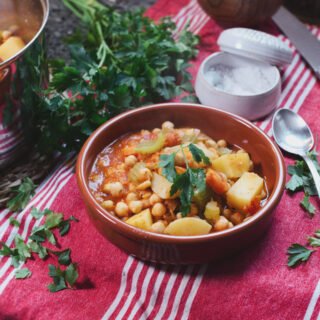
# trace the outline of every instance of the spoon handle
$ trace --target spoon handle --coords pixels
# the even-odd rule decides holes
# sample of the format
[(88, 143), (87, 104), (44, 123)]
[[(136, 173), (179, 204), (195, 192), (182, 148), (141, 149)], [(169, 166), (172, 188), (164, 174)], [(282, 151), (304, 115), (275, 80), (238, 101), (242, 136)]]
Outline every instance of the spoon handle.
[(320, 196), (320, 176), (312, 160), (307, 156), (303, 156), (303, 157), (309, 168), (311, 173), (314, 180), (315, 185), (318, 193), (319, 198)]

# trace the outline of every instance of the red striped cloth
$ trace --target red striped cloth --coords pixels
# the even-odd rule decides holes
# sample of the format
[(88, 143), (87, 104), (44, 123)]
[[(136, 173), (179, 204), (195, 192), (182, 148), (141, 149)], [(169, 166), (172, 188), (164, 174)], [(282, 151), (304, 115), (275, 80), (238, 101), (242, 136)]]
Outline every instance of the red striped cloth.
[[(0, 212), (0, 239), (10, 245), (17, 231), (26, 239), (35, 223), (30, 216), (30, 206), (36, 206), (41, 209), (48, 207), (79, 218), (81, 222), (72, 224), (70, 233), (60, 241), (62, 247), (72, 248), (72, 259), (79, 263), (80, 273), (78, 290), (67, 290), (52, 294), (47, 291), (46, 284), (50, 281), (46, 264), (55, 262), (50, 259), (46, 262), (36, 260), (28, 261), (26, 265), (33, 273), (32, 278), (21, 281), (15, 280), (9, 259), (3, 257), (0, 262), (0, 318), (5, 319), (188, 319), (318, 319), (320, 308), (320, 254), (315, 252), (309, 262), (294, 270), (289, 270), (286, 266), (286, 249), (293, 242), (305, 243), (306, 235), (312, 234), (319, 224), (320, 214), (311, 220), (299, 206), (302, 195), (298, 194), (291, 197), (286, 193), (275, 212), (271, 229), (262, 241), (234, 257), (219, 263), (199, 266), (168, 266), (142, 262), (128, 256), (103, 238), (90, 223), (78, 191), (73, 171), (74, 159), (72, 158), (58, 166), (48, 178), (39, 187), (36, 195), (26, 209), (13, 215), (22, 223), (19, 229), (9, 226), (8, 219), (12, 214), (5, 210)], [(283, 71), (283, 90), (280, 107), (298, 111), (306, 120), (315, 134), (320, 134), (320, 126), (317, 122), (318, 110), (320, 99), (320, 85), (296, 51), (291, 65)], [(221, 29), (203, 13), (194, 0), (160, 0), (147, 13), (156, 20), (164, 15), (171, 15), (177, 23), (178, 31), (191, 19), (190, 30), (200, 34), (202, 41), (199, 55), (191, 70), (194, 76), (203, 59), (217, 49), (215, 41)], [(270, 135), (271, 117), (257, 124)], [(277, 30), (270, 24), (263, 28), (277, 34)], [(312, 32), (319, 36), (319, 29), (311, 27)], [(293, 159), (286, 158), (287, 164), (292, 163)], [(282, 40), (289, 43), (287, 39), (279, 35)]]

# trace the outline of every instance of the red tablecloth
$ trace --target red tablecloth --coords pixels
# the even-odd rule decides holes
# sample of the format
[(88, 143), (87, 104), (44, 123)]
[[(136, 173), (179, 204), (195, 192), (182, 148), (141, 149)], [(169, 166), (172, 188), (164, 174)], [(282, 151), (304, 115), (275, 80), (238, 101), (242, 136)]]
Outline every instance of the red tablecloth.
[[(94, 228), (88, 218), (78, 190), (73, 170), (74, 159), (70, 159), (53, 170), (55, 171), (42, 183), (28, 208), (20, 213), (14, 214), (21, 223), (19, 228), (10, 227), (8, 220), (11, 214), (7, 210), (0, 212), (0, 234), (1, 240), (11, 244), (17, 231), (26, 239), (35, 223), (30, 217), (30, 206), (41, 208), (47, 207), (78, 217), (81, 222), (72, 225), (69, 235), (61, 239), (61, 246), (72, 248), (72, 259), (79, 263), (80, 273), (78, 290), (67, 290), (56, 293), (49, 293), (45, 285), (50, 282), (46, 265), (54, 262), (49, 259), (46, 263), (40, 260), (28, 261), (26, 265), (33, 273), (31, 278), (24, 280), (15, 280), (8, 258), (2, 258), (0, 262), (0, 318), (7, 319), (189, 319), (317, 319), (320, 309), (320, 253), (314, 253), (308, 263), (292, 271), (286, 267), (286, 249), (293, 242), (305, 243), (306, 235), (312, 234), (319, 225), (320, 214), (310, 219), (299, 205), (302, 194), (297, 194), (291, 197), (286, 193), (275, 212), (272, 227), (262, 241), (231, 259), (209, 265), (195, 266), (164, 266), (138, 261), (124, 253), (104, 239)], [(318, 122), (320, 99), (320, 85), (296, 52), (291, 65), (283, 73), (284, 85), (280, 106), (292, 109), (300, 113), (306, 120), (315, 134), (320, 134), (320, 126)], [(203, 58), (217, 50), (215, 41), (221, 29), (201, 11), (195, 0), (160, 0), (147, 13), (156, 19), (164, 15), (172, 15), (180, 28), (190, 19), (191, 23), (190, 28), (201, 36), (202, 43), (200, 53), (192, 68), (193, 76)], [(271, 118), (257, 124), (270, 134)], [(262, 28), (277, 34), (276, 29), (271, 23)], [(319, 30), (311, 26), (311, 31), (319, 36)], [(282, 35), (278, 37), (288, 42)], [(293, 160), (286, 159), (287, 164)]]

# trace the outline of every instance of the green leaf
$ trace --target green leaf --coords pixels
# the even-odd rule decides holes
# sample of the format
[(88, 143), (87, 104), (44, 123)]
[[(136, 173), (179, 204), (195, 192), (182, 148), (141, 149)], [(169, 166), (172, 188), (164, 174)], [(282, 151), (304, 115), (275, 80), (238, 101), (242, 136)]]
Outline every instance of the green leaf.
[(300, 189), (304, 186), (304, 181), (302, 177), (295, 175), (293, 175), (289, 182), (286, 184), (286, 188), (291, 191), (294, 192)]
[(64, 265), (69, 265), (71, 262), (70, 253), (71, 255), (71, 251), (70, 249), (66, 249), (62, 251), (56, 251), (50, 250), (50, 252), (57, 256), (59, 264)]
[(10, 217), (9, 220), (10, 225), (17, 227), (21, 226), (20, 225), (20, 222), (14, 218), (12, 217)]
[(300, 203), (301, 206), (312, 216), (314, 216), (316, 208), (314, 207), (310, 201), (310, 197), (307, 195), (305, 195), (303, 199)]
[(68, 284), (69, 284), (72, 288), (75, 283), (79, 275), (78, 273), (76, 264), (73, 263), (68, 266), (65, 272), (65, 279)]
[(26, 259), (31, 257), (30, 250), (26, 243), (24, 241), (21, 237), (20, 235), (16, 235), (15, 240), (15, 246), (18, 252), (19, 257), (21, 261), (25, 261)]
[(16, 211), (24, 209), (28, 203), (31, 197), (35, 194), (35, 190), (36, 186), (30, 178), (26, 177), (22, 181), (19, 187), (15, 188), (12, 188), (12, 190), (16, 195), (7, 202), (7, 206), (10, 210), (15, 212)]
[(9, 247), (3, 242), (1, 242), (2, 248), (0, 251), (0, 255), (5, 256), (9, 256), (13, 255), (13, 250)]
[(31, 214), (33, 218), (38, 219), (39, 219), (45, 215), (46, 211), (42, 211), (34, 207), (33, 207), (31, 211)]
[(189, 149), (195, 161), (199, 163), (202, 162), (207, 165), (210, 165), (210, 161), (208, 157), (204, 154), (204, 152), (195, 145), (194, 144), (190, 144), (189, 147)]
[(72, 221), (79, 222), (79, 220), (73, 216), (69, 216), (71, 217), (66, 220), (61, 221), (58, 227), (59, 227), (59, 232), (61, 236), (63, 236), (67, 234), (69, 232), (70, 228), (70, 222)]
[(49, 284), (48, 287), (49, 291), (52, 292), (57, 292), (68, 288), (67, 287), (65, 280), (65, 272), (58, 267), (56, 267), (53, 265), (49, 264), (49, 276), (53, 279), (53, 283)]
[(19, 269), (15, 271), (15, 278), (18, 279), (24, 279), (30, 277), (32, 273), (31, 272), (28, 268), (22, 268), (24, 269)]
[(309, 237), (308, 240), (309, 244), (313, 247), (320, 247), (320, 239), (315, 237)]
[(175, 167), (175, 159), (176, 153), (174, 153), (167, 155), (168, 154), (164, 154), (160, 155), (160, 158), (159, 167), (162, 168), (162, 174), (166, 177), (168, 181), (173, 182), (177, 175)]
[(287, 251), (288, 259), (287, 265), (290, 267), (294, 267), (303, 262), (307, 261), (310, 257), (313, 251), (299, 244), (295, 243), (290, 246)]
[(29, 247), (31, 251), (38, 254), (39, 258), (43, 260), (44, 259), (48, 256), (47, 249), (40, 243), (33, 241), (32, 240), (29, 244)]
[(57, 227), (63, 219), (63, 214), (59, 213), (51, 212), (46, 216), (45, 225), (45, 227), (49, 229), (51, 229)]

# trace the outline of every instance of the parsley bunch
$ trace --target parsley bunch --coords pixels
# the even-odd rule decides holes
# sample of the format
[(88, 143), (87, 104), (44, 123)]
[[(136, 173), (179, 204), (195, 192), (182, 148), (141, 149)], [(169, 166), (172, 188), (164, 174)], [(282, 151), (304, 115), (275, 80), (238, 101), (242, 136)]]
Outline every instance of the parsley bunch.
[[(170, 195), (173, 196), (175, 193), (180, 192), (180, 200), (181, 204), (180, 211), (184, 217), (190, 212), (191, 206), (191, 202), (193, 198), (195, 193), (201, 193), (205, 192), (206, 188), (206, 175), (204, 169), (195, 168), (190, 168), (188, 161), (186, 157), (182, 146), (180, 146), (186, 165), (186, 171), (183, 173), (178, 175), (175, 169), (174, 158), (175, 160), (176, 152), (169, 155), (164, 154), (160, 156), (159, 168), (161, 166), (163, 175), (171, 182), (173, 183), (170, 191)], [(194, 160), (199, 163), (203, 162), (208, 165), (210, 164), (209, 158), (205, 155), (203, 151), (193, 144), (190, 144), (188, 147), (192, 155)]]
[[(185, 29), (174, 39), (175, 24), (170, 18), (166, 18), (157, 23), (144, 16), (142, 11), (120, 13), (94, 0), (63, 0), (64, 4), (81, 20), (83, 26), (80, 31), (69, 37), (68, 42), (71, 57), (69, 62), (59, 59), (49, 62), (51, 73), (50, 83), (46, 85), (46, 75), (43, 67), (48, 63), (39, 46), (27, 53), (25, 61), (19, 63), (15, 77), (25, 85), (21, 101), (23, 105), (22, 112), (23, 125), (31, 142), (36, 142), (40, 151), (48, 153), (56, 150), (68, 152), (79, 149), (90, 134), (100, 125), (121, 112), (144, 105), (166, 101), (185, 93), (192, 95), (188, 97), (193, 99), (193, 89), (190, 82), (191, 75), (187, 71), (190, 59), (196, 56), (197, 37)], [(4, 117), (9, 121), (10, 115), (10, 104), (8, 104)], [(38, 83), (38, 85), (27, 85), (29, 83)], [(44, 91), (43, 86), (48, 87)]]
[(53, 250), (43, 245), (47, 241), (53, 245), (57, 245), (56, 237), (52, 231), (54, 229), (58, 229), (61, 236), (63, 236), (67, 234), (70, 228), (70, 222), (79, 220), (72, 216), (67, 219), (63, 219), (63, 214), (54, 212), (48, 209), (41, 211), (36, 208), (32, 208), (31, 214), (35, 220), (45, 217), (45, 222), (41, 225), (33, 228), (33, 229), (26, 243), (18, 233), (15, 238), (15, 246), (11, 248), (2, 242), (2, 248), (0, 251), (0, 255), (4, 256), (11, 257), (12, 261), (11, 263), (13, 267), (17, 268), (15, 275), (17, 279), (23, 279), (31, 276), (31, 271), (27, 268), (20, 269), (20, 267), (23, 263), (32, 258), (32, 253), (37, 254), (39, 258), (43, 260), (47, 258), (49, 254), (57, 256), (59, 265), (66, 266), (65, 270), (62, 269), (53, 265), (49, 265), (49, 276), (53, 278), (53, 283), (47, 286), (51, 292), (56, 292), (68, 288), (72, 288), (78, 276), (77, 265), (71, 262), (71, 251), (69, 248), (59, 251)]

